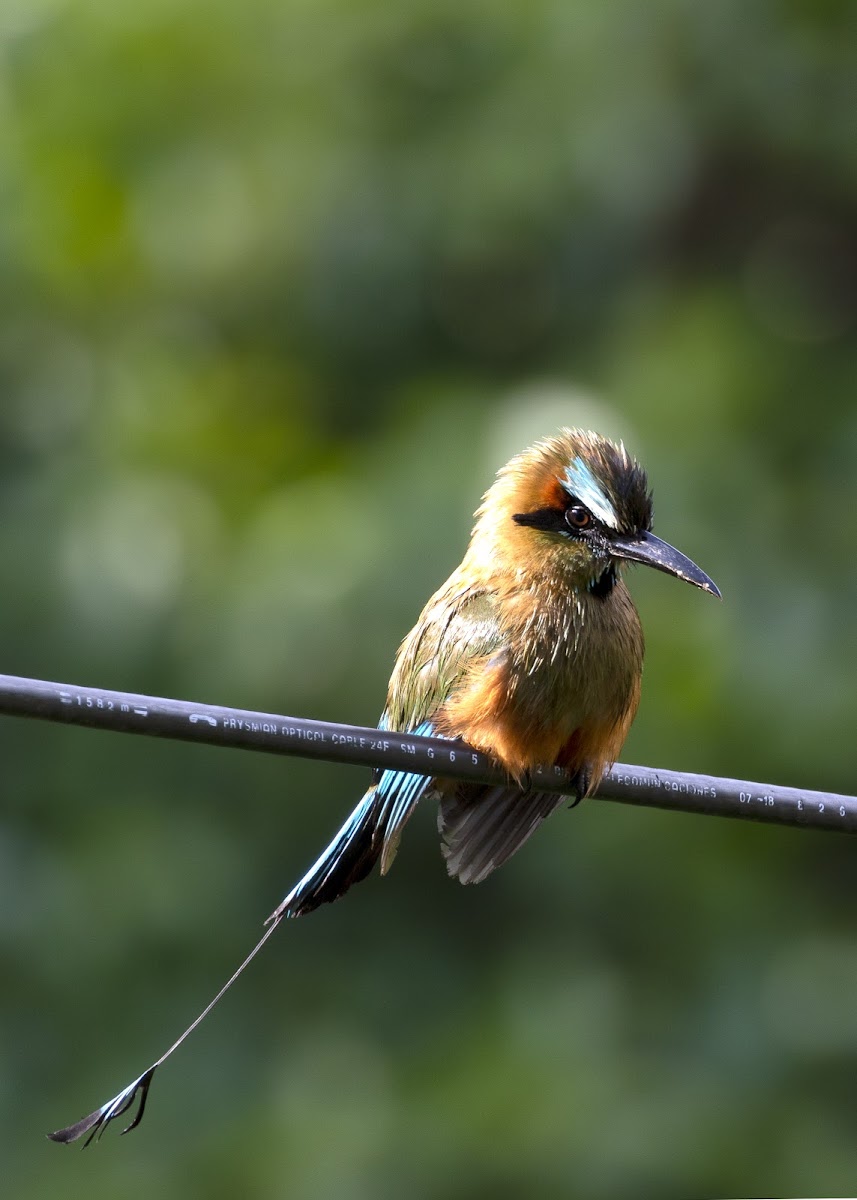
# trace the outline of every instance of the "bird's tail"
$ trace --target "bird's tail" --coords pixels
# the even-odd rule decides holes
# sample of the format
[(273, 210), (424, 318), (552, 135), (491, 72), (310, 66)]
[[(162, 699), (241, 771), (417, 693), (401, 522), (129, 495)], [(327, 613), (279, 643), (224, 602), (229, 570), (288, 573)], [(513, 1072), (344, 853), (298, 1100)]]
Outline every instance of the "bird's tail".
[(368, 790), (335, 837), (313, 865), (290, 891), (268, 919), (267, 924), (285, 915), (295, 917), (309, 913), (322, 904), (338, 899), (355, 883), (359, 882), (371, 871), (383, 848), (384, 834), (382, 818), (384, 805), (383, 797), (379, 797), (377, 787), (373, 786)]
[(404, 826), (421, 798), (430, 787), (431, 779), (423, 775), (397, 771), (384, 771), (377, 782), (371, 786), (332, 841), (313, 865), (287, 895), (268, 919), (267, 924), (284, 916), (295, 917), (305, 915), (324, 903), (336, 901), (354, 884), (366, 877), (380, 857), (382, 874), (387, 871), (395, 856)]
[[(222, 988), (175, 1042), (135, 1080), (109, 1101), (80, 1121), (47, 1135), (56, 1142), (68, 1143), (86, 1135), (85, 1145), (97, 1138), (113, 1120), (127, 1113), (139, 1095), (138, 1111), (123, 1133), (135, 1128), (142, 1118), (148, 1093), (156, 1070), (172, 1055), (215, 1006), (262, 948), (283, 918), (300, 916), (312, 911), (320, 905), (338, 899), (355, 883), (363, 879), (380, 857), (382, 873), (386, 872), (394, 857), (404, 826), (422, 795), (431, 788), (432, 780), (426, 776), (400, 771), (384, 771), (368, 790), (328, 847), (267, 920), (267, 928), (255, 946)], [(412, 731), (418, 734), (431, 734), (431, 725), (427, 721)]]

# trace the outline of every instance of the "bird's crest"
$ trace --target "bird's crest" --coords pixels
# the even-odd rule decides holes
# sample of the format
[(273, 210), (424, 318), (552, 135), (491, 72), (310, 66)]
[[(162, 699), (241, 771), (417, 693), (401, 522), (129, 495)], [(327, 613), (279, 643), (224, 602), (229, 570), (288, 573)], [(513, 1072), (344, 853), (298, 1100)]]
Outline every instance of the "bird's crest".
[(597, 434), (579, 429), (563, 428), (555, 436), (538, 441), (503, 467), (476, 514), (478, 527), (483, 521), (490, 525), (505, 524), (508, 517), (516, 513), (551, 509), (561, 513), (574, 498), (589, 509), (595, 518), (609, 529), (624, 534), (635, 534), (652, 528), (652, 500), (645, 471), (628, 453), (622, 443), (615, 443)]

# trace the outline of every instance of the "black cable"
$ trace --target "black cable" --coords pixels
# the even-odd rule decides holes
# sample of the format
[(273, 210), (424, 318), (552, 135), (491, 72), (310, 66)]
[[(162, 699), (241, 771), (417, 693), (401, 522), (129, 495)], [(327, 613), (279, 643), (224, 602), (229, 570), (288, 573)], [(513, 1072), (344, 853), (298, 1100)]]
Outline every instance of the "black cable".
[[(374, 729), (33, 679), (0, 674), (0, 713), (136, 734), (375, 767), (396, 769), (494, 784), (507, 781), (504, 773), (489, 757), (462, 744)], [(676, 811), (714, 815), (853, 833), (857, 832), (857, 797), (617, 763), (600, 784), (595, 798)], [(562, 768), (548, 767), (533, 776), (540, 790), (571, 792), (570, 774)]]

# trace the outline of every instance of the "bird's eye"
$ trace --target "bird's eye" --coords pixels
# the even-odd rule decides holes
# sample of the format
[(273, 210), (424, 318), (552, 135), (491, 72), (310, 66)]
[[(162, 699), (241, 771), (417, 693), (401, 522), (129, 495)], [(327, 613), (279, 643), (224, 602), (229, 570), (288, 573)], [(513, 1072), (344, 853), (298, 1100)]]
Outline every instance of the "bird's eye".
[(588, 509), (581, 505), (574, 505), (565, 510), (565, 519), (568, 525), (573, 528), (579, 530), (584, 529), (591, 525), (592, 521), (592, 516)]

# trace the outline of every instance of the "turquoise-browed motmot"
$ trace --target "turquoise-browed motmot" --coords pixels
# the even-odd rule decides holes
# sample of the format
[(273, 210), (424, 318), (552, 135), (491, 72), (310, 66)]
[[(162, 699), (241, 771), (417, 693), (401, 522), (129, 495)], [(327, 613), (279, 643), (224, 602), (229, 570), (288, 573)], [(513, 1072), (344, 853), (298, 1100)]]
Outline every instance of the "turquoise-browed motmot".
[(461, 740), (495, 757), (508, 770), (510, 786), (474, 785), (388, 770), (380, 774), (332, 843), (268, 919), (301, 915), (340, 896), (379, 861), (382, 874), (391, 865), (405, 824), (420, 799), (429, 793), (439, 800), (439, 827), (448, 870), (463, 883), (479, 882), (512, 855), (563, 799), (559, 795), (520, 787), (537, 764), (564, 766), (575, 776), (578, 798), (592, 792), (621, 749), (639, 702), (644, 643), (639, 617), (620, 573), (625, 562), (645, 563), (719, 595), (716, 585), (693, 562), (651, 533), (652, 503), (645, 473), (621, 446), (593, 433), (567, 429), (521, 453), (501, 469), (477, 512), (470, 545), (460, 566), (431, 598), (398, 651), (380, 727)]
[(96, 1133), (129, 1108), (139, 1090), (140, 1106), (130, 1129), (139, 1122), (154, 1071), (197, 1025), (262, 946), (282, 918), (300, 916), (340, 896), (379, 862), (383, 874), (392, 863), (405, 824), (422, 796), (434, 795), (439, 803), (439, 825), (448, 871), (464, 883), (478, 883), (511, 856), (563, 799), (527, 786), (535, 766), (559, 764), (572, 772), (578, 799), (593, 791), (620, 750), (638, 706), (644, 641), (639, 618), (620, 573), (627, 562), (644, 563), (719, 595), (716, 585), (688, 558), (652, 534), (652, 504), (645, 473), (623, 447), (593, 433), (567, 429), (521, 453), (502, 468), (479, 508), (469, 548), (460, 566), (430, 600), (399, 649), (380, 728), (461, 740), (495, 757), (508, 773), (508, 785), (487, 786), (391, 770), (380, 772), (334, 840), (268, 919), (269, 929), (245, 961), (192, 1026), (147, 1071), (100, 1109), (51, 1137), (64, 1142)]

